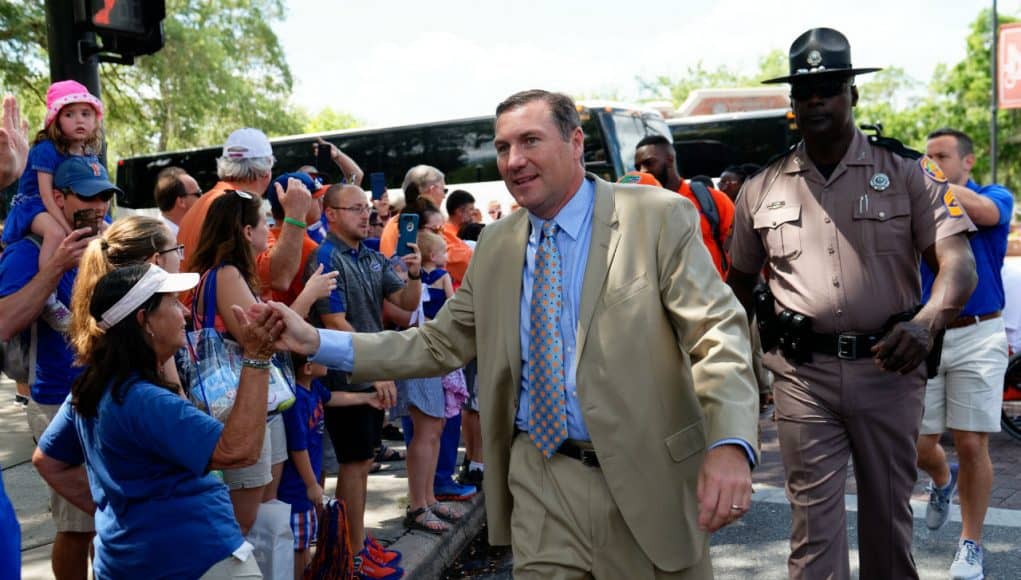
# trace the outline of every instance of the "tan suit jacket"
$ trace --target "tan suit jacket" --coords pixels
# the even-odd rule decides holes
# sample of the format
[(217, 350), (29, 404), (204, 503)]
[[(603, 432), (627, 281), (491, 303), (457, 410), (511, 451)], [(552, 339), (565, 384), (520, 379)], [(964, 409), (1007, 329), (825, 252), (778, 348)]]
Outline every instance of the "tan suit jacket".
[[(635, 538), (654, 565), (665, 571), (681, 570), (697, 563), (709, 538), (697, 528), (696, 479), (707, 445), (725, 438), (741, 438), (756, 447), (758, 395), (750, 364), (748, 326), (743, 309), (719, 276), (701, 239), (698, 216), (692, 204), (674, 193), (642, 186), (614, 185), (589, 175), (596, 184), (590, 251), (584, 277), (577, 333), (577, 389), (583, 415), (611, 493)], [(477, 355), (479, 395), (486, 466), (484, 486), (491, 544), (510, 544), (510, 516), (513, 501), (506, 482), (521, 375), (519, 316), (523, 268), (530, 225), (524, 209), (486, 227), (460, 289), (431, 323), (410, 331), (354, 335), (355, 364), (353, 381), (435, 375), (461, 367)]]

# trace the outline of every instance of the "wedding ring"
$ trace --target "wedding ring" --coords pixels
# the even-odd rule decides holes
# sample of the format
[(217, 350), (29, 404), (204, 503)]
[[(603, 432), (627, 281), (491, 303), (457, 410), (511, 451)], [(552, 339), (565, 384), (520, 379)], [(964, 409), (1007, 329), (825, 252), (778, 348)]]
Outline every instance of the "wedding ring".
[(730, 509), (733, 511), (743, 511), (743, 508), (740, 506), (735, 504), (730, 507)]

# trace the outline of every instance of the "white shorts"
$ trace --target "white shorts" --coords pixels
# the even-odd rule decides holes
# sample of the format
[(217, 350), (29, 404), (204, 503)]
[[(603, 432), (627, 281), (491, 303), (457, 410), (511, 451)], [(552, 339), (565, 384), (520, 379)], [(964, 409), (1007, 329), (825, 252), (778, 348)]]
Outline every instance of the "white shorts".
[(965, 327), (947, 330), (944, 339), (942, 357), (938, 375), (927, 383), (924, 413), (920, 433), (924, 435), (940, 434), (947, 429), (975, 432), (999, 432), (1004, 376), (1008, 362), (1007, 340), (1002, 316)]
[(286, 434), (281, 414), (273, 417), (267, 422), (263, 445), (258, 461), (251, 466), (240, 468), (222, 470), (224, 482), (230, 491), (260, 487), (267, 485), (272, 481), (271, 466), (285, 461), (287, 457)]

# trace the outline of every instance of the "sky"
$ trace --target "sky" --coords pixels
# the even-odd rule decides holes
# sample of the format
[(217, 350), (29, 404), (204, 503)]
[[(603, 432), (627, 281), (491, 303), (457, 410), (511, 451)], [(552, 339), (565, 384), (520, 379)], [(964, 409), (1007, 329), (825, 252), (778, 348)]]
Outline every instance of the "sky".
[[(313, 113), (325, 107), (352, 114), (368, 126), (413, 123), (492, 113), (499, 101), (520, 89), (541, 88), (581, 95), (619, 94), (624, 100), (638, 97), (637, 77), (678, 76), (701, 61), (708, 69), (723, 65), (744, 72), (755, 72), (759, 59), (776, 48), (786, 53), (791, 42), (808, 28), (825, 26), (841, 30), (850, 40), (855, 67), (900, 66), (914, 79), (927, 83), (937, 63), (954, 64), (963, 58), (969, 25), (991, 1), (965, 0), (856, 0), (841, 2), (822, 0), (681, 0), (609, 1), (463, 0), (415, 1), (288, 0), (285, 20), (274, 25), (295, 79), (293, 101)], [(1021, 0), (999, 1), (999, 14), (1021, 16)], [(868, 99), (863, 76), (863, 98)]]

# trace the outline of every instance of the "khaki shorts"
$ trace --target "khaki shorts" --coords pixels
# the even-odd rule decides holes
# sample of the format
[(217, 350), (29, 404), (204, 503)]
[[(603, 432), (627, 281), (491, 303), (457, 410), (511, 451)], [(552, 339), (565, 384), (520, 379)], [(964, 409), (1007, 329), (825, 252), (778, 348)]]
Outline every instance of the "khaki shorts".
[(267, 422), (263, 445), (258, 461), (251, 466), (235, 469), (226, 469), (222, 471), (224, 482), (231, 491), (261, 487), (269, 484), (272, 480), (271, 467), (286, 460), (288, 455), (287, 453), (286, 434), (282, 416), (277, 414)]
[(233, 555), (220, 561), (209, 569), (200, 578), (200, 580), (258, 580), (264, 578), (256, 561), (254, 554), (251, 554), (245, 561), (241, 561)]
[[(50, 510), (52, 514), (57, 532), (95, 532), (93, 517), (76, 507), (50, 488)], [(47, 427), (60, 409), (61, 405), (46, 405), (30, 400), (26, 408), (26, 415), (30, 429), (36, 442), (40, 440)]]
[(1000, 426), (1004, 376), (1008, 362), (1008, 350), (1003, 318), (999, 317), (969, 326), (946, 331), (939, 374), (928, 382), (926, 387), (925, 410), (920, 431), (924, 435), (939, 434), (949, 429), (973, 432), (999, 432)]

